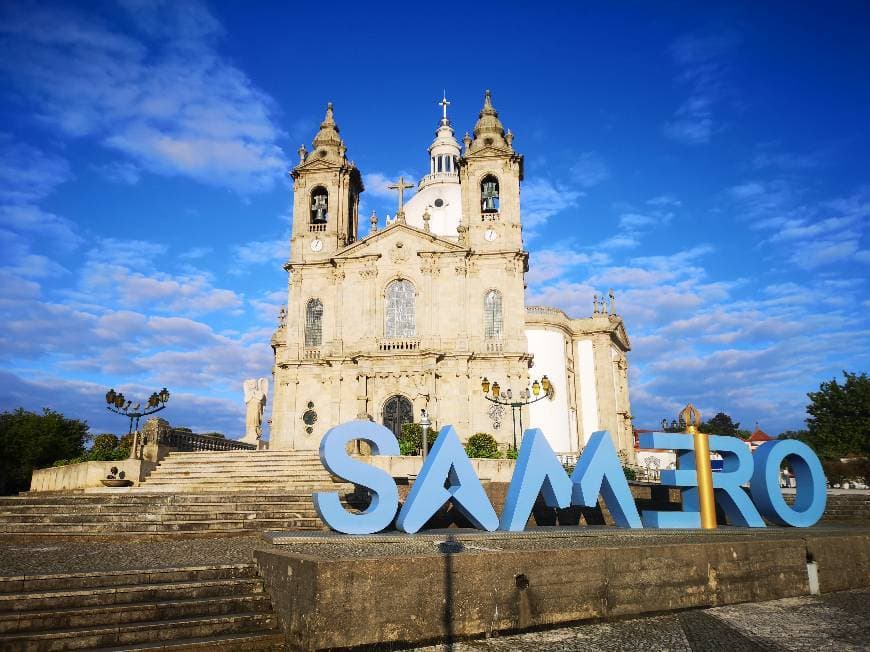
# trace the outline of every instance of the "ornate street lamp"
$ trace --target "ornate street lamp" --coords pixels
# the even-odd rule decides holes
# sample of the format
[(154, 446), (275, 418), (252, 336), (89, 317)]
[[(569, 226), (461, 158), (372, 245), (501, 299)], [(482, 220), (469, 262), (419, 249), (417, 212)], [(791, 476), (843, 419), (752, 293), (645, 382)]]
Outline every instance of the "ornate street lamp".
[(129, 418), (129, 429), (128, 434), (133, 434), (135, 422), (135, 430), (138, 431), (140, 418), (157, 412), (165, 408), (170, 396), (169, 392), (165, 387), (159, 392), (154, 392), (150, 395), (143, 409), (141, 402), (133, 405), (131, 400), (126, 399), (125, 395), (110, 388), (105, 397), (108, 410)]
[(481, 388), (485, 399), (496, 404), (510, 407), (512, 411), (513, 429), (513, 449), (517, 451), (517, 413), (519, 413), (519, 427), (522, 434), (522, 407), (535, 403), (546, 398), (552, 398), (554, 389), (547, 376), (543, 375), (540, 380), (534, 380), (531, 384), (531, 392), (527, 387), (520, 391), (519, 400), (514, 400), (512, 391), (509, 387), (504, 393), (497, 381), (491, 383), (485, 376), (481, 382)]

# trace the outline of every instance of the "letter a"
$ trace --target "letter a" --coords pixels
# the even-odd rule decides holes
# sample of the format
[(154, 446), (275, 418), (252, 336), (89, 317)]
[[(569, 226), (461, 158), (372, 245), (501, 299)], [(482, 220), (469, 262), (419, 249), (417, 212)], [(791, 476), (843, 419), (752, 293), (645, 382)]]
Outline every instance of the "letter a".
[(571, 504), (572, 484), (567, 474), (540, 429), (527, 429), (522, 442), (500, 522), (499, 529), (507, 531), (523, 531), (528, 520), (538, 495), (542, 493), (546, 506), (564, 508)]
[(390, 526), (398, 508), (398, 492), (393, 479), (388, 473), (349, 457), (346, 451), (347, 443), (356, 439), (368, 442), (374, 455), (400, 455), (399, 445), (393, 433), (384, 426), (367, 421), (356, 420), (328, 429), (320, 444), (320, 458), (326, 470), (342, 479), (371, 490), (373, 494), (369, 507), (360, 514), (350, 513), (344, 509), (336, 492), (318, 492), (313, 494), (314, 506), (322, 521), (333, 530), (348, 534), (371, 534)]
[(592, 434), (572, 474), (573, 490), (572, 505), (596, 506), (599, 493), (604, 498), (604, 502), (611, 513), (617, 526), (621, 527), (642, 528), (641, 521), (625, 475), (608, 431), (597, 431)]
[(493, 532), (498, 526), (498, 518), (477, 476), (453, 427), (448, 425), (442, 429), (421, 470), (396, 521), (397, 528), (408, 533), (416, 533), (447, 501), (452, 501), (460, 512), (478, 528)]

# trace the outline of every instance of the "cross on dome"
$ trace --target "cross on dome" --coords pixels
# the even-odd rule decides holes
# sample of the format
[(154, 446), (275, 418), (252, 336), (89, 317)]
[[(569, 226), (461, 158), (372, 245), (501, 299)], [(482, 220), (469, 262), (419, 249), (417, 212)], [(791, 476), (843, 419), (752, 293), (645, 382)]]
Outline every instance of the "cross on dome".
[(443, 114), (442, 120), (442, 124), (450, 124), (447, 116), (447, 107), (452, 103), (446, 99), (446, 90), (444, 90), (442, 100), (437, 103), (442, 106)]

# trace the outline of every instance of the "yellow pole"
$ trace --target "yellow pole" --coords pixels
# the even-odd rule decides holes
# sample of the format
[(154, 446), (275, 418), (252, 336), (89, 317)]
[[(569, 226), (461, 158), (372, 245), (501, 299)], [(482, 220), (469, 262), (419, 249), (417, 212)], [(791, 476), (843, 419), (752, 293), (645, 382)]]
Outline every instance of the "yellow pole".
[(700, 432), (701, 415), (693, 405), (689, 404), (682, 412), (681, 416), (686, 426), (686, 432), (693, 435), (700, 510), (701, 529), (716, 529), (717, 527), (712, 471), (710, 460), (710, 452), (708, 436)]

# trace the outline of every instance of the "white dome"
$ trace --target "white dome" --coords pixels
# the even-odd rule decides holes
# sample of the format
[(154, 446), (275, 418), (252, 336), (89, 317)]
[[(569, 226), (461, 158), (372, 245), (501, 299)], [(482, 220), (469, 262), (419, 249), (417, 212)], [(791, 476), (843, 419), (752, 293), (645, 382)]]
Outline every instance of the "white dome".
[(425, 228), (423, 214), (428, 210), (430, 216), (429, 227), (432, 233), (442, 236), (458, 236), (457, 228), (461, 220), (461, 190), (457, 166), (461, 152), (459, 145), (454, 136), (454, 131), (447, 117), (447, 107), (449, 103), (445, 97), (440, 103), (443, 109), (443, 116), (435, 133), (435, 138), (429, 149), (430, 173), (422, 178), (418, 185), (418, 191), (408, 202), (404, 208), (407, 223), (419, 228)]
[(461, 188), (457, 174), (454, 181), (440, 181), (422, 185), (417, 193), (406, 203), (404, 208), (407, 223), (418, 228), (424, 229), (423, 213), (428, 209), (430, 217), (429, 226), (432, 233), (439, 236), (458, 237), (457, 229), (461, 221)]

